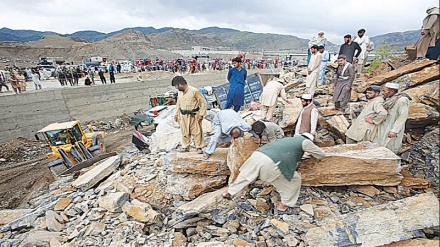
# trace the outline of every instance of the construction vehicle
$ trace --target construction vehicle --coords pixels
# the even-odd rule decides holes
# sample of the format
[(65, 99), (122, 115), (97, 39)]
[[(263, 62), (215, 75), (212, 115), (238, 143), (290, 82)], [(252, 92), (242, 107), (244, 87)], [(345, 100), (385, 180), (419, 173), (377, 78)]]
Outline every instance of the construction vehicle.
[(70, 122), (53, 123), (38, 131), (35, 135), (36, 140), (40, 140), (39, 135), (43, 135), (45, 140), (50, 145), (51, 152), (47, 154), (47, 158), (55, 160), (49, 162), (48, 167), (55, 177), (68, 174), (94, 164), (96, 162), (109, 156), (105, 152), (106, 150), (104, 142), (104, 132), (94, 132), (91, 126), (82, 128), (79, 121), (68, 121)]

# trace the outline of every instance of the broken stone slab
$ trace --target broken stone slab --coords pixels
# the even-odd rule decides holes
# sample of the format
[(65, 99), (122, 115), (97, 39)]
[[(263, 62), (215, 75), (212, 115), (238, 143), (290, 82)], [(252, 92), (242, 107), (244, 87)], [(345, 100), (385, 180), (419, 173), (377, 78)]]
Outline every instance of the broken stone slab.
[(205, 242), (199, 243), (195, 246), (198, 247), (226, 247), (226, 246), (223, 242), (217, 241), (212, 241), (210, 242)]
[(317, 108), (319, 113), (320, 113), (321, 116), (326, 117), (333, 116), (337, 114), (338, 112), (337, 108), (336, 110), (333, 106), (331, 107), (319, 107)]
[(429, 239), (421, 238), (418, 238), (414, 239), (410, 239), (401, 241), (393, 242), (392, 243), (381, 246), (382, 247), (408, 247), (412, 246), (423, 247), (436, 247), (440, 246), (440, 240), (436, 239)]
[(300, 112), (303, 108), (301, 101), (301, 99), (297, 98), (293, 98), (289, 99), (292, 103), (284, 105), (283, 113), (283, 117), (282, 121), (279, 122), (279, 126), (284, 129), (290, 129), (294, 128), (300, 113)]
[(97, 204), (98, 202), (99, 207), (103, 208), (111, 212), (121, 212), (121, 208), (124, 204), (129, 198), (129, 194), (124, 192), (116, 192), (114, 193), (110, 193), (98, 199)]
[(406, 89), (415, 87), (428, 82), (440, 79), (440, 65), (433, 65), (435, 66), (427, 67), (420, 71), (406, 75), (400, 77), (393, 81), (394, 82), (400, 84), (400, 88), (404, 90)]
[(50, 246), (50, 242), (52, 239), (56, 239), (57, 241), (62, 242), (63, 239), (62, 234), (64, 233), (58, 232), (53, 232), (37, 230), (38, 231), (30, 231), (24, 234), (24, 238), (22, 242), (21, 241), (20, 246)]
[(72, 198), (68, 197), (63, 197), (65, 198), (60, 198), (55, 205), (54, 208), (55, 211), (62, 211), (68, 207), (72, 201)]
[(408, 95), (411, 98), (412, 102), (421, 102), (426, 98), (435, 100), (438, 106), (439, 92), (439, 87), (438, 85), (439, 81), (437, 80), (416, 87), (405, 90), (404, 93)]
[(401, 181), (403, 177), (400, 173), (401, 169), (400, 157), (385, 147), (380, 147), (378, 144), (369, 142), (361, 142), (356, 144), (344, 144), (331, 147), (327, 147), (321, 148), (326, 152), (327, 156), (321, 160), (317, 160), (313, 158), (304, 160), (298, 163), (298, 171), (301, 175), (302, 179), (302, 185), (307, 186), (335, 186), (358, 185), (369, 185), (392, 186), (397, 186)]
[(204, 193), (212, 191), (225, 185), (227, 180), (227, 175), (211, 176), (196, 174), (173, 173), (167, 176), (167, 185), (165, 189), (166, 193), (182, 196), (185, 200), (191, 200)]
[(422, 236), (421, 230), (425, 228), (439, 226), (439, 202), (434, 194), (431, 192), (380, 205), (352, 213), (339, 216), (326, 222), (322, 225), (308, 230), (305, 236), (306, 242), (309, 246), (355, 246), (360, 245), (379, 246), (395, 242)]
[(350, 188), (357, 192), (361, 193), (370, 197), (373, 197), (379, 194), (380, 192), (380, 190), (379, 190), (373, 186), (369, 185), (365, 185), (367, 186), (351, 186)]
[(398, 68), (398, 69), (390, 71), (384, 74), (376, 76), (368, 80), (367, 81), (367, 86), (371, 85), (372, 84), (381, 85), (387, 82), (394, 80), (403, 75), (422, 70), (424, 68), (432, 65), (436, 63), (438, 61), (434, 60), (420, 60), (422, 61), (417, 61)]
[(31, 209), (7, 209), (3, 210), (0, 210), (0, 225), (4, 225), (9, 223), (24, 216), (24, 215), (28, 214), (34, 210)]
[(111, 174), (116, 170), (120, 163), (121, 159), (121, 155), (117, 155), (108, 158), (101, 163), (97, 165), (93, 168), (79, 177), (74, 181), (73, 180), (72, 186), (83, 191), (85, 191), (89, 189), (97, 184), (102, 180)]
[(51, 210), (47, 210), (49, 211), (46, 211), (45, 219), (47, 230), (53, 232), (60, 232), (64, 227), (64, 221), (62, 217), (55, 212)]
[(227, 157), (227, 164), (230, 170), (230, 175), (228, 183), (229, 185), (235, 181), (239, 173), (239, 170), (244, 163), (259, 146), (259, 145), (254, 142), (252, 138), (245, 138), (241, 137), (233, 140), (231, 146), (229, 147), (229, 151)]
[(407, 121), (405, 125), (407, 129), (414, 128), (423, 128), (429, 125), (437, 124), (440, 120), (440, 115), (438, 111), (434, 108), (424, 104), (420, 103), (410, 103), (409, 108), (409, 112)]
[(106, 228), (106, 224), (100, 222), (94, 221), (89, 224), (84, 234), (84, 236), (99, 236)]
[(207, 175), (229, 175), (230, 173), (229, 169), (227, 165), (227, 160), (228, 148), (217, 148), (213, 154), (206, 161), (201, 154), (196, 154), (188, 152), (186, 153), (171, 153), (165, 156), (164, 157), (161, 162), (168, 168), (173, 172), (180, 173), (187, 173)]
[(345, 140), (345, 134), (348, 128), (349, 124), (348, 120), (346, 119), (344, 115), (337, 115), (330, 117), (326, 122), (329, 126), (332, 132), (338, 137), (343, 140)]
[(159, 218), (159, 213), (152, 209), (151, 205), (148, 204), (137, 200), (132, 200), (132, 202), (126, 202), (122, 207), (123, 212), (127, 213), (128, 215), (132, 217), (136, 220), (140, 222), (146, 223), (148, 222), (152, 223), (156, 222)]

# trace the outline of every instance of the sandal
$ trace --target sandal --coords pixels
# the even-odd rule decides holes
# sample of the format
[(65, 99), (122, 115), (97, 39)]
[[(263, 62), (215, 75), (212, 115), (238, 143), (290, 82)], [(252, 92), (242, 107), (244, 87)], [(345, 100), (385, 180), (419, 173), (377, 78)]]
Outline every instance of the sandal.
[(203, 154), (203, 152), (202, 148), (197, 148), (197, 153), (199, 154)]
[(209, 159), (210, 155), (211, 154), (205, 153), (204, 153), (203, 157), (205, 160)]
[(176, 150), (179, 152), (189, 152), (189, 148), (181, 148)]

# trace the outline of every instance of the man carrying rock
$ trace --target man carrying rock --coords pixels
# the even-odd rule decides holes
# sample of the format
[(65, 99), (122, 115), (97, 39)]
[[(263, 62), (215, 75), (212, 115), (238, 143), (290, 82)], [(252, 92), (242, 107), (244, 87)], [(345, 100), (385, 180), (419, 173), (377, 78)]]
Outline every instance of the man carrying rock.
[(207, 104), (205, 99), (197, 88), (188, 85), (185, 79), (181, 76), (177, 76), (172, 79), (172, 84), (178, 91), (178, 95), (176, 105), (176, 111), (174, 117), (175, 121), (179, 122), (182, 136), (181, 143), (182, 147), (178, 150), (181, 152), (188, 152), (191, 140), (191, 136), (193, 137), (194, 143), (198, 153), (203, 154), (202, 148), (204, 147), (204, 140), (202, 126), (202, 122), (207, 110)]
[(382, 93), (385, 99), (383, 106), (388, 112), (387, 118), (383, 122), (379, 124), (377, 134), (373, 141), (377, 143), (382, 146), (386, 147), (395, 153), (397, 153), (400, 151), (404, 133), (406, 120), (407, 120), (409, 112), (409, 100), (407, 95), (403, 93), (398, 94), (399, 84), (395, 83), (386, 83), (383, 89)]
[(320, 67), (321, 65), (322, 56), (320, 52), (318, 51), (318, 47), (317, 45), (313, 45), (310, 49), (311, 53), (312, 53), (310, 61), (308, 65), (307, 70), (306, 84), (307, 92), (313, 96), (315, 91), (315, 89), (318, 83)]
[(365, 106), (358, 117), (354, 120), (352, 124), (346, 133), (346, 144), (353, 144), (362, 141), (372, 141), (376, 134), (377, 130), (377, 126), (385, 120), (387, 116), (387, 112), (383, 106), (384, 100), (380, 95), (380, 86), (372, 85), (366, 89), (366, 97), (369, 101)]
[(284, 132), (279, 125), (275, 124), (276, 123), (268, 122), (257, 121), (252, 124), (252, 130), (258, 137), (259, 138), (254, 138), (254, 142), (260, 145), (260, 146), (284, 137)]
[(325, 153), (313, 143), (313, 136), (307, 132), (302, 135), (293, 137), (286, 137), (269, 143), (256, 149), (240, 169), (240, 172), (236, 180), (230, 186), (227, 192), (223, 194), (223, 197), (228, 199), (241, 191), (248, 185), (253, 182), (258, 178), (273, 185), (280, 195), (281, 201), (276, 209), (284, 213), (288, 209), (286, 208), (295, 206), (299, 196), (301, 184), (301, 176), (296, 172), (297, 164), (301, 159), (304, 153), (307, 152), (316, 158), (320, 159), (325, 157)]
[(316, 131), (318, 118), (319, 113), (314, 103), (313, 102), (312, 95), (310, 94), (303, 94), (301, 97), (301, 102), (303, 106), (303, 108), (300, 113), (296, 124), (295, 131), (295, 135), (299, 135), (305, 133), (309, 133), (314, 136), (316, 135)]
[(285, 80), (278, 78), (274, 78), (266, 83), (266, 84), (263, 88), (261, 96), (260, 105), (261, 103), (261, 113), (264, 120), (271, 121), (273, 116), (274, 111), (277, 105), (278, 96), (282, 96), (281, 97), (285, 102), (290, 103), (291, 103), (287, 98), (286, 93), (284, 87), (282, 83)]
[(353, 65), (347, 61), (347, 56), (342, 54), (338, 56), (338, 61), (337, 59), (338, 67), (335, 75), (334, 82), (334, 86), (333, 84), (334, 89), (333, 100), (335, 104), (335, 109), (339, 110), (338, 115), (343, 114), (348, 103), (351, 97), (352, 84), (354, 80), (355, 76), (355, 70)]
[(204, 156), (205, 159), (208, 159), (211, 154), (213, 154), (219, 142), (230, 142), (232, 137), (234, 139), (243, 136), (243, 132), (251, 131), (252, 127), (242, 119), (238, 113), (231, 109), (226, 109), (217, 113), (213, 119), (211, 123), (212, 127), (214, 133), (209, 142), (206, 149)]

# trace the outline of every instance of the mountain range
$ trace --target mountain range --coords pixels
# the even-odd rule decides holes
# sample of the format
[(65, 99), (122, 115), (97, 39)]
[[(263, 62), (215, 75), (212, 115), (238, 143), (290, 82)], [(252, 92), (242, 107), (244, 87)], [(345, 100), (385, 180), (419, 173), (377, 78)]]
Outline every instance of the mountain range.
[[(0, 28), (0, 42), (23, 42), (36, 41), (51, 35), (59, 35), (74, 38), (88, 43), (100, 41), (128, 31), (137, 31), (145, 34), (152, 42), (158, 48), (171, 50), (176, 49), (191, 49), (192, 46), (201, 46), (214, 47), (217, 49), (250, 51), (273, 50), (303, 50), (309, 40), (290, 35), (286, 35), (263, 33), (256, 33), (226, 28), (214, 27), (209, 27), (198, 30), (179, 29), (170, 27), (166, 27), (157, 29), (153, 27), (133, 27), (131, 28), (125, 28), (114, 32), (104, 33), (90, 30), (80, 31), (70, 34), (60, 34), (53, 32), (29, 30), (16, 30), (5, 28)], [(407, 45), (414, 44), (420, 36), (420, 32), (416, 30), (412, 31), (390, 33), (371, 37), (371, 40), (375, 43), (377, 48), (383, 41), (389, 44), (396, 49), (401, 49)], [(337, 49), (338, 45), (328, 43), (328, 49), (331, 50)]]

